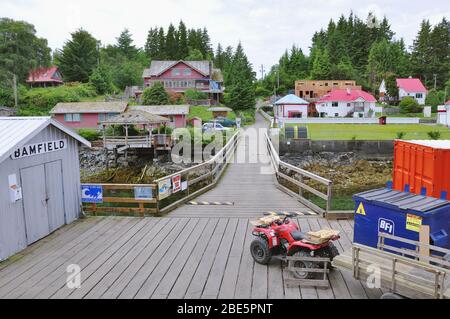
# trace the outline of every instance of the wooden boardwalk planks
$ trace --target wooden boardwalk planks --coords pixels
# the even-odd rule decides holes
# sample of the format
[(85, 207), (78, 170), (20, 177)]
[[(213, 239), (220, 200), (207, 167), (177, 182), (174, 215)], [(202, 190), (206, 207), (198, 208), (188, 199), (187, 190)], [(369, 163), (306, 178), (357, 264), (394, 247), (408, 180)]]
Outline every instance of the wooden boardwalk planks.
[[(0, 271), (0, 297), (55, 298), (185, 298), (234, 298), (238, 299), (257, 298), (306, 298), (322, 299), (343, 298), (378, 298), (382, 291), (369, 289), (351, 277), (350, 273), (345, 273), (335, 270), (330, 273), (330, 289), (319, 289), (308, 287), (285, 287), (283, 279), (287, 274), (279, 261), (273, 261), (267, 266), (255, 264), (251, 256), (249, 246), (253, 238), (249, 218), (94, 218), (83, 221), (75, 226), (68, 227), (38, 247), (24, 252), (24, 257), (3, 267)], [(340, 252), (351, 245), (352, 222), (344, 221), (329, 221), (313, 217), (297, 219), (303, 230), (314, 230), (324, 227), (332, 227), (342, 231), (342, 239), (336, 243)], [(78, 263), (82, 269), (82, 284), (80, 289), (69, 290), (66, 285), (68, 263)]]

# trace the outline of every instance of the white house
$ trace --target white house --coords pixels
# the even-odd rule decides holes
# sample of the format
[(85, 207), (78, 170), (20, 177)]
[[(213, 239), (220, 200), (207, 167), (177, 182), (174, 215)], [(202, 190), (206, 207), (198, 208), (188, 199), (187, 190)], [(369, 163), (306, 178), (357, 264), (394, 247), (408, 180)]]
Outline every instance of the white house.
[(388, 94), (386, 86), (386, 83), (384, 79), (383, 79), (380, 85), (379, 89), (379, 93), (380, 101), (386, 101), (388, 98)]
[(362, 90), (350, 89), (337, 89), (332, 91), (320, 99), (316, 104), (316, 108), (321, 117), (374, 117), (376, 112), (381, 112), (382, 109), (376, 107), (376, 99), (370, 94)]
[(401, 100), (405, 97), (409, 96), (415, 98), (417, 102), (421, 105), (425, 105), (425, 102), (428, 91), (420, 80), (416, 78), (408, 78), (404, 79), (396, 79), (396, 83), (399, 90), (399, 99)]
[(309, 103), (301, 98), (300, 98), (295, 95), (291, 94), (282, 98), (274, 103), (274, 116), (275, 120), (279, 119), (290, 118), (308, 118), (308, 109)]
[(448, 101), (447, 101), (445, 105), (442, 105), (438, 106), (438, 110), (437, 123), (442, 125), (449, 126), (450, 126), (450, 100)]

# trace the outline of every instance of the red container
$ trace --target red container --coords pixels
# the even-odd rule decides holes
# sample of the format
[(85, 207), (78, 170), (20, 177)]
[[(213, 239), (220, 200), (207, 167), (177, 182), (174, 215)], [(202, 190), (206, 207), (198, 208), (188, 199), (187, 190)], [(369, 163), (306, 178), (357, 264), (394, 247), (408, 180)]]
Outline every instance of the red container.
[(394, 172), (393, 177), (394, 189), (401, 191), (405, 191), (405, 185), (409, 185), (411, 193), (422, 194), (422, 189), (426, 189), (426, 195), (432, 197), (441, 198), (442, 192), (447, 192), (447, 199), (450, 200), (450, 140), (436, 141), (405, 141), (395, 140), (394, 159)]

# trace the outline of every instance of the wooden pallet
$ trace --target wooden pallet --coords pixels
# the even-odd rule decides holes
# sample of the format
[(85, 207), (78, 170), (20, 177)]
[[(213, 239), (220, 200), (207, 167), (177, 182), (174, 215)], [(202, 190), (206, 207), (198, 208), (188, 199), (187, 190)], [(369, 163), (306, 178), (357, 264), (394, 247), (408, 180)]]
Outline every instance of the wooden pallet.
[[(331, 261), (329, 258), (315, 257), (306, 257), (288, 256), (278, 258), (287, 264), (287, 269), (290, 275), (286, 278), (284, 280), (287, 287), (310, 287), (329, 288), (330, 284), (328, 279), (328, 275), (330, 271), (328, 266)], [(324, 267), (311, 269), (312, 268), (303, 268), (295, 267), (295, 263), (297, 261), (322, 263)], [(294, 277), (293, 273), (299, 271), (318, 274), (322, 274), (322, 276), (319, 275), (317, 279), (299, 279)]]

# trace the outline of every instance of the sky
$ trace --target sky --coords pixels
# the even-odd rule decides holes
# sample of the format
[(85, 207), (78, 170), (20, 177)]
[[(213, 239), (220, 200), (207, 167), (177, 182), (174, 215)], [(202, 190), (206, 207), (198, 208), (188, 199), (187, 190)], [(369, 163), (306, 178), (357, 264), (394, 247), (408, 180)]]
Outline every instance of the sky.
[(235, 47), (240, 40), (254, 68), (260, 77), (261, 64), (267, 72), (278, 60), (285, 50), (294, 44), (302, 48), (307, 53), (311, 44), (311, 38), (314, 32), (326, 27), (330, 19), (337, 20), (341, 14), (347, 15), (352, 11), (361, 18), (365, 19), (370, 11), (381, 17), (386, 16), (390, 21), (397, 38), (403, 37), (409, 47), (417, 34), (421, 20), (425, 18), (435, 25), (444, 17), (450, 18), (450, 0), (380, 0), (376, 1), (352, 0), (195, 0), (76, 0), (0, 0), (0, 17), (6, 17), (29, 22), (35, 25), (38, 36), (48, 39), (51, 49), (61, 48), (72, 32), (81, 27), (90, 32), (104, 44), (114, 43), (122, 30), (128, 28), (133, 35), (136, 45), (140, 47), (144, 46), (148, 30), (155, 26), (167, 27), (171, 22), (177, 25), (181, 19), (190, 27), (200, 28), (207, 27), (214, 49), (219, 41), (225, 47), (229, 45)]

